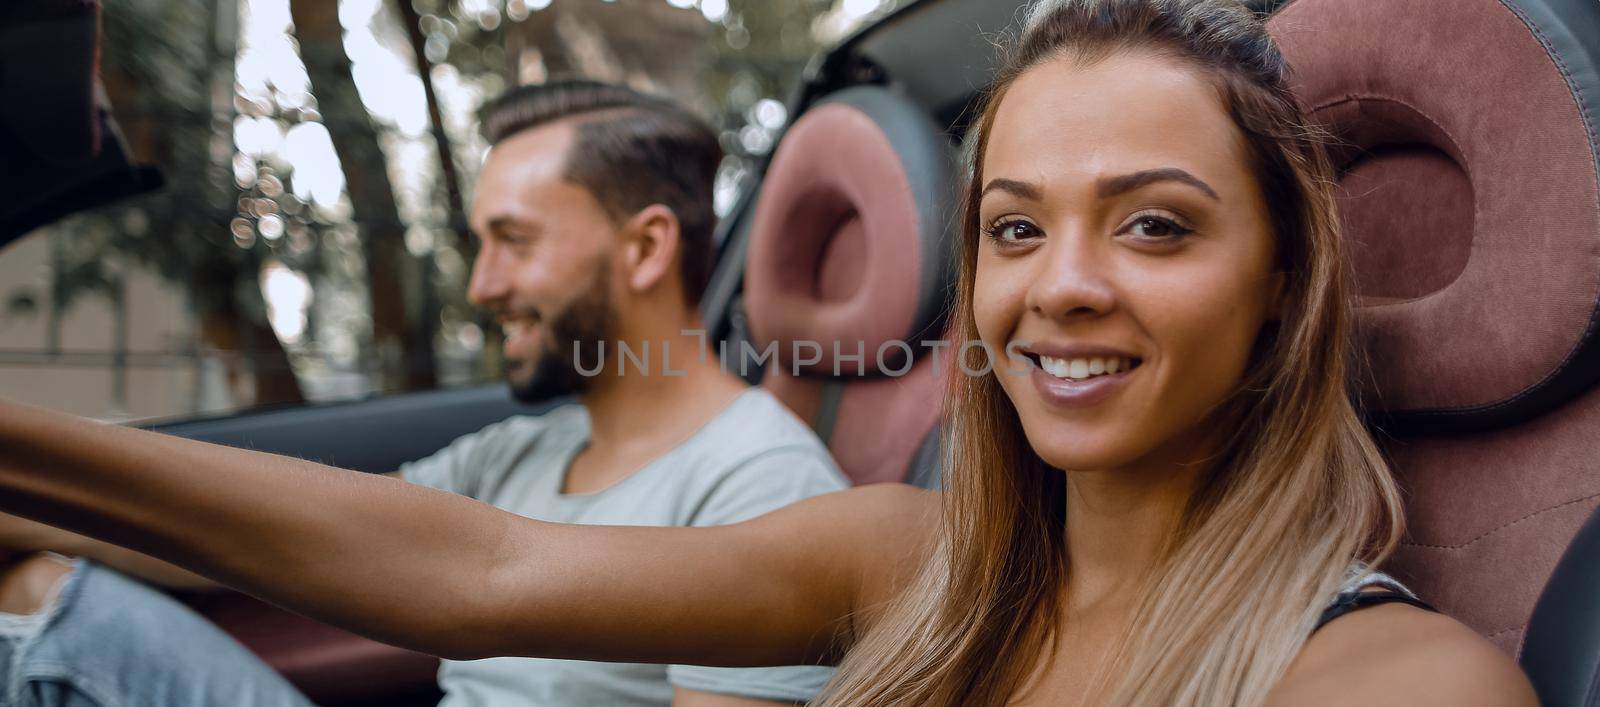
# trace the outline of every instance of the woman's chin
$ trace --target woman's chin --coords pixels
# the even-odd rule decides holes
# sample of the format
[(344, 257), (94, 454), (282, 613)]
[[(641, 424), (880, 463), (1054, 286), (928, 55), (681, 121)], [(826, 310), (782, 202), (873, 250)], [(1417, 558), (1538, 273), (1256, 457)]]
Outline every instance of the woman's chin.
[(1060, 443), (1050, 444), (1035, 444), (1034, 449), (1041, 459), (1054, 468), (1066, 471), (1098, 471), (1113, 470), (1127, 465), (1138, 458), (1140, 454), (1121, 445), (1102, 445), (1075, 443), (1063, 439)]

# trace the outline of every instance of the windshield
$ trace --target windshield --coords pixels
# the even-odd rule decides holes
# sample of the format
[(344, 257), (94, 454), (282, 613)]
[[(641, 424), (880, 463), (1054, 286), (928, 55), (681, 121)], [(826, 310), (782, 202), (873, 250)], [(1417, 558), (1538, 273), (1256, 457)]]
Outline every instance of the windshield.
[(160, 167), (167, 185), (159, 191), (75, 215), (36, 230), (0, 252), (0, 395), (81, 415), (114, 420), (179, 417), (499, 381), (498, 330), (464, 296), (475, 247), (464, 214), (486, 146), (477, 126), (480, 106), (509, 86), (571, 76), (623, 82), (686, 102), (714, 121), (728, 155), (716, 179), (718, 215), (728, 213), (789, 118), (784, 102), (813, 53), (895, 6), (884, 0), (625, 0), (607, 3), (541, 0), (346, 0), (337, 3), (294, 0), (106, 2), (101, 17), (101, 79), (133, 161)]

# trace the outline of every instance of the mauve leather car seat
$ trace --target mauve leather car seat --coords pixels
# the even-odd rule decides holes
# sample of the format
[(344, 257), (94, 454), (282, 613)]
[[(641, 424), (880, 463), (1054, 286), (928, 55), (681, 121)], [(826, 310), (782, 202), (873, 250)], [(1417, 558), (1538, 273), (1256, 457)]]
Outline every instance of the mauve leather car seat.
[(436, 704), (441, 696), (435, 680), (439, 663), (438, 658), (383, 644), (272, 606), (231, 590), (181, 594), (188, 604), (229, 633), (300, 690), (313, 703), (324, 706), (381, 704), (396, 707), (419, 707)]
[(950, 352), (921, 342), (940, 340), (954, 275), (950, 232), (954, 187), (953, 145), (923, 109), (888, 89), (858, 85), (830, 95), (803, 112), (783, 137), (765, 175), (753, 217), (745, 273), (744, 306), (754, 347), (761, 352), (774, 345), (776, 360), (768, 362), (762, 384), (817, 430), (853, 484), (906, 480), (914, 476), (913, 461), (936, 449), (944, 373), (954, 362)]
[[(1594, 704), (1600, 597), (1593, 582), (1600, 553), (1591, 527), (1547, 593), (1551, 608), (1530, 628), (1529, 617), (1563, 550), (1600, 500), (1600, 336), (1600, 189), (1597, 185), (1597, 112), (1600, 108), (1600, 5), (1588, 0), (1294, 0), (1277, 11), (1268, 22), (1295, 73), (1296, 88), (1314, 116), (1334, 136), (1343, 210), (1359, 294), (1358, 323), (1369, 370), (1362, 393), (1377, 435), (1393, 462), (1406, 494), (1409, 530), (1388, 569), (1441, 610), (1465, 622), (1509, 653), (1519, 653), (1547, 704)], [(1583, 671), (1546, 669), (1575, 650), (1588, 651)], [(1564, 622), (1574, 635), (1558, 636), (1547, 630)], [(1567, 583), (1588, 587), (1586, 595), (1574, 599)]]

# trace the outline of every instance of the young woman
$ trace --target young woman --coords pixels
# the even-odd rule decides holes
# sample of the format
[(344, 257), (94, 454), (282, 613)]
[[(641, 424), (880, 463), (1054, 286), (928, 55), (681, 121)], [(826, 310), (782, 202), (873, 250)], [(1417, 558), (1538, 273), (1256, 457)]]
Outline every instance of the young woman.
[(1025, 355), (980, 378), (952, 370), (944, 495), (883, 486), (821, 497), (741, 525), (706, 529), (568, 527), (515, 518), (474, 502), (319, 465), (86, 423), (12, 405), (0, 410), (0, 507), (154, 553), (302, 612), (393, 642), (456, 658), (503, 654), (746, 665), (843, 660), (824, 705), (1128, 704), (1133, 705), (1534, 704), (1531, 689), (1512, 663), (1469, 629), (1427, 609), (1364, 568), (1384, 559), (1400, 530), (1399, 494), (1347, 397), (1348, 301), (1328, 162), (1285, 82), (1283, 61), (1258, 20), (1241, 6), (1219, 0), (1053, 0), (1037, 4), (971, 135), (956, 326), (962, 336)]

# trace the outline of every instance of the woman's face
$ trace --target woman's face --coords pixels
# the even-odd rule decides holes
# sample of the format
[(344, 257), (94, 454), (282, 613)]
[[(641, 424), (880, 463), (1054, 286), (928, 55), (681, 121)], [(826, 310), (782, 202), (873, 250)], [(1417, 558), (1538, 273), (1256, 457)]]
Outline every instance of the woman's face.
[(1279, 277), (1273, 274), (1273, 246), (1267, 210), (1240, 135), (1212, 86), (1199, 73), (1167, 58), (1122, 52), (1086, 68), (1065, 59), (1051, 60), (1030, 69), (1011, 85), (998, 108), (982, 163), (973, 308), (979, 334), (991, 351), (1024, 353), (1033, 366), (1001, 355), (994, 372), (1015, 407), (1032, 448), (1050, 465), (1068, 470), (1107, 470), (1160, 460), (1186, 462), (1211, 451), (1196, 446), (1213, 437), (1204, 425), (1207, 415), (1231, 395), (1243, 377), (1253, 343), (1264, 322), (1276, 314)]

